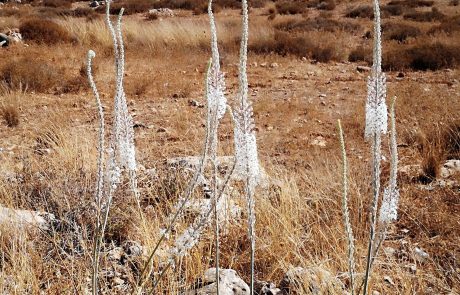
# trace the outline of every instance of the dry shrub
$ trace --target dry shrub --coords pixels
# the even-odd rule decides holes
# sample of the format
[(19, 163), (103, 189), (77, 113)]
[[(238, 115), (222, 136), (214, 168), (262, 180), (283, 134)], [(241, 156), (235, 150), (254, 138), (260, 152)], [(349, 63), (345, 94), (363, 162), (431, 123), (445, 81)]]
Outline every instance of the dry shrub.
[(441, 138), (440, 142), (442, 143), (442, 149), (445, 153), (446, 159), (460, 159), (460, 121), (457, 120), (447, 125), (441, 133)]
[(374, 14), (372, 6), (368, 5), (361, 5), (357, 7), (351, 9), (346, 12), (345, 16), (349, 18), (367, 18), (372, 19), (374, 18)]
[(281, 1), (276, 3), (276, 8), (279, 14), (285, 15), (302, 14), (306, 12), (306, 4), (302, 2), (292, 1)]
[(426, 71), (427, 70), (436, 70), (455, 67), (460, 63), (460, 46), (448, 45), (438, 42), (430, 44), (419, 44), (407, 49), (398, 48), (390, 50), (384, 54), (383, 67), (386, 70), (398, 70), (409, 69)]
[(401, 5), (385, 5), (387, 6), (383, 6), (381, 10), (382, 10), (382, 15), (383, 17), (394, 16), (399, 16), (405, 14), (403, 13), (407, 13), (407, 9), (405, 6)]
[(447, 16), (442, 13), (435, 7), (434, 7), (430, 10), (432, 11), (424, 12), (418, 12), (418, 11), (405, 14), (403, 18), (408, 19), (420, 22), (422, 22), (442, 21), (442, 20)]
[(449, 3), (450, 6), (458, 6), (460, 3), (460, 1), (458, 0), (451, 0)]
[(23, 22), (20, 26), (20, 31), (24, 39), (28, 41), (33, 41), (39, 43), (51, 44), (64, 43), (74, 42), (75, 40), (71, 36), (67, 30), (58, 24), (54, 22), (49, 20), (41, 19), (35, 18), (37, 19), (30, 19)]
[(423, 155), (422, 166), (422, 168), (423, 174), (419, 176), (419, 181), (425, 184), (430, 183), (436, 179), (439, 175), (440, 173), (440, 169), (441, 161), (439, 155), (432, 151), (430, 151)]
[(453, 17), (444, 19), (439, 26), (435, 26), (429, 30), (429, 33), (432, 34), (440, 32), (445, 32), (443, 33), (451, 34), (454, 32), (460, 31), (460, 16), (455, 16)]
[(19, 110), (17, 106), (12, 104), (8, 104), (4, 106), (3, 106), (1, 110), (1, 112), (2, 116), (5, 121), (7, 126), (10, 127), (16, 127), (19, 123)]
[(256, 53), (263, 54), (275, 53), (281, 55), (285, 56), (291, 54), (302, 57), (307, 56), (307, 48), (313, 48), (313, 42), (308, 38), (304, 36), (293, 36), (292, 34), (276, 31), (273, 38), (264, 40), (260, 40), (256, 43), (249, 44), (249, 50)]
[(40, 92), (46, 92), (63, 82), (62, 75), (63, 71), (61, 69), (57, 69), (53, 64), (36, 57), (24, 57), (12, 59), (5, 63), (0, 69), (0, 79), (9, 89), (17, 89), (23, 86), (30, 90)]
[(420, 7), (430, 7), (434, 5), (434, 1), (422, 0), (393, 0), (395, 1), (390, 1), (387, 5), (391, 6), (398, 5), (405, 6), (413, 8)]
[(310, 57), (319, 62), (327, 62), (331, 60), (339, 60), (340, 56), (340, 52), (332, 42), (313, 42), (310, 37), (304, 34), (300, 34), (296, 35), (280, 31), (276, 31), (273, 38), (264, 40), (260, 40), (255, 43), (249, 44), (249, 50), (256, 53), (265, 54), (275, 53), (283, 56), (292, 55), (300, 57)]
[(358, 47), (352, 50), (349, 55), (348, 60), (348, 61), (353, 62), (365, 61), (366, 62), (369, 64), (373, 63), (372, 62), (372, 49), (370, 48), (365, 47), (361, 46), (358, 46)]
[(410, 38), (414, 38), (422, 34), (421, 30), (413, 26), (408, 25), (400, 23), (393, 23), (389, 22), (391, 23), (385, 23), (382, 27), (383, 35), (386, 39), (400, 41), (398, 42), (402, 42), (406, 41), (406, 39)]
[(17, 18), (21, 18), (26, 16), (30, 13), (26, 10), (21, 8), (15, 7), (10, 7), (8, 6), (1, 9), (0, 10), (0, 17), (9, 17), (13, 16)]
[[(123, 9), (124, 7), (124, 13), (125, 15), (129, 15), (137, 13), (144, 13), (146, 12), (154, 6), (152, 2), (147, 0), (122, 0), (124, 1), (116, 2), (112, 3), (110, 7), (110, 14), (113, 14), (118, 15), (122, 7)], [(106, 9), (105, 6), (100, 6), (95, 10), (100, 13), (105, 13)]]
[(68, 0), (44, 0), (42, 3), (42, 5), (46, 7), (59, 8), (71, 8), (71, 6), (72, 2)]
[[(201, 5), (197, 6), (193, 9), (193, 12), (195, 15), (206, 14), (208, 13), (208, 4), (206, 3), (202, 3)], [(223, 9), (217, 4), (213, 4), (212, 10), (213, 8), (213, 13), (218, 13)]]
[(293, 32), (318, 31), (323, 31), (334, 32), (339, 30), (353, 33), (361, 29), (360, 25), (348, 22), (318, 17), (314, 19), (298, 20), (294, 19), (288, 20), (278, 23), (275, 27), (276, 29), (289, 32)]

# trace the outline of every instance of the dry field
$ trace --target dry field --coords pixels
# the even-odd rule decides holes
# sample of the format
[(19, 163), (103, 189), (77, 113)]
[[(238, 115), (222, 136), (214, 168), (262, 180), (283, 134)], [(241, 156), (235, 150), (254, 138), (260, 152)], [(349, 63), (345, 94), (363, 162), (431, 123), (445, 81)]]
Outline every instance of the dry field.
[[(341, 210), (341, 155), (336, 122), (342, 119), (349, 162), (350, 215), (356, 241), (356, 259), (358, 278), (364, 271), (368, 234), (368, 210), (371, 197), (370, 144), (363, 139), (367, 68), (372, 61), (372, 16), (371, 1), (253, 1), (250, 13), (248, 76), (250, 98), (253, 102), (260, 161), (270, 178), (270, 186), (256, 193), (256, 279), (278, 284), (291, 267), (318, 268), (328, 271), (345, 285), (349, 284), (347, 250)], [(90, 294), (91, 248), (94, 231), (94, 192), (96, 187), (98, 122), (96, 105), (86, 78), (86, 54), (90, 48), (96, 52), (94, 72), (108, 121), (112, 118), (114, 67), (112, 43), (101, 11), (89, 9), (88, 3), (59, 0), (27, 2), (0, 5), (0, 33), (18, 27), (25, 40), (0, 49), (0, 207), (42, 211), (54, 214), (57, 221), (45, 230), (0, 223), (0, 294)], [(457, 0), (426, 1), (383, 1), (383, 65), (388, 81), (388, 99), (397, 95), (396, 113), (400, 167), (398, 174), (401, 195), (398, 220), (393, 224), (375, 264), (370, 284), (373, 294), (460, 294), (460, 172), (447, 176), (442, 166), (447, 160), (460, 160), (460, 7)], [(166, 224), (185, 181), (183, 174), (174, 172), (165, 162), (172, 157), (195, 156), (201, 153), (205, 123), (204, 79), (210, 52), (209, 22), (201, 1), (165, 1), (122, 0), (114, 3), (113, 8), (127, 7), (123, 30), (126, 46), (125, 86), (129, 109), (134, 118), (136, 151), (139, 164), (139, 184), (144, 222), (139, 218), (137, 206), (126, 183), (115, 197), (109, 218), (102, 259), (100, 285), (102, 294), (129, 294), (143, 264)], [(227, 99), (234, 105), (238, 84), (238, 52), (240, 36), (240, 3), (222, 0), (216, 17), (222, 68), (226, 75)], [(202, 276), (205, 270), (213, 266), (213, 233), (209, 228), (198, 243), (160, 282), (158, 294), (180, 294)], [(229, 221), (221, 237), (221, 267), (234, 269), (247, 283), (249, 278), (249, 244), (245, 209), (242, 218)], [(233, 131), (230, 118), (226, 114), (219, 131), (219, 155), (233, 155)], [(148, 17), (145, 12), (154, 7), (171, 7), (176, 15), (169, 17)], [(299, 290), (294, 294), (344, 294), (327, 284), (319, 284), (320, 290)], [(144, 252), (134, 256), (128, 248), (136, 242)], [(383, 160), (383, 185), (387, 182), (389, 161)], [(154, 260), (154, 268), (161, 268), (164, 262), (159, 254)], [(183, 217), (176, 230), (185, 228), (191, 220)], [(235, 195), (235, 202), (245, 208), (245, 201)], [(388, 145), (384, 142), (384, 155), (388, 160)]]

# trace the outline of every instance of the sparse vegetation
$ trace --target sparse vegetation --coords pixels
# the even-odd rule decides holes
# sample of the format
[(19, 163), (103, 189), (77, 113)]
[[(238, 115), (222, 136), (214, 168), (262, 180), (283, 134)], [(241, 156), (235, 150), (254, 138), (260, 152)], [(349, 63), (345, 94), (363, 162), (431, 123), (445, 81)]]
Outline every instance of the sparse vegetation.
[(0, 70), (0, 79), (9, 89), (19, 89), (24, 86), (32, 91), (43, 92), (48, 92), (66, 80), (62, 78), (62, 70), (54, 66), (45, 60), (38, 57), (23, 57), (21, 58), (14, 58), (7, 63), (3, 64)]
[(292, 1), (278, 1), (280, 2), (276, 2), (276, 8), (278, 13), (282, 15), (287, 15), (302, 14), (306, 12), (306, 8), (307, 8), (306, 4), (302, 2)]
[(434, 7), (428, 12), (413, 12), (405, 14), (404, 13), (404, 18), (420, 22), (442, 21), (446, 16), (435, 7)]
[(368, 5), (362, 5), (348, 10), (348, 12), (346, 12), (345, 16), (349, 18), (364, 18), (373, 19), (374, 17), (374, 13), (372, 7)]
[(30, 19), (22, 22), (19, 28), (22, 35), (25, 40), (45, 44), (51, 45), (59, 43), (66, 43), (73, 42), (74, 38), (60, 25), (52, 21), (35, 18), (36, 19)]
[[(113, 15), (126, 5), (121, 32), (125, 44), (126, 68), (115, 67), (124, 90), (114, 94), (114, 47), (102, 13), (105, 5), (97, 9), (87, 8), (88, 3), (53, 0), (41, 2), (27, 0), (22, 3), (5, 3), (0, 10), (0, 32), (10, 36), (31, 19), (52, 23), (65, 31), (67, 38), (33, 29), (25, 30), (25, 39), (0, 48), (0, 208), (46, 211), (57, 217), (45, 230), (4, 223), (0, 211), (0, 294), (91, 294), (92, 245), (98, 229), (93, 226), (97, 209), (97, 159), (100, 152), (110, 158), (111, 149), (98, 145), (98, 111), (104, 112), (106, 126), (117, 125), (116, 98), (126, 95), (126, 111), (134, 117), (126, 126), (134, 128), (136, 187), (128, 177), (122, 177), (112, 201), (102, 242), (98, 276), (99, 294), (151, 293), (154, 283), (159, 293), (182, 294), (194, 286), (213, 287), (205, 279), (231, 266), (246, 283), (251, 282), (252, 254), (256, 280), (271, 281), (285, 293), (342, 294), (354, 288), (354, 295), (362, 295), (370, 226), (369, 207), (373, 196), (370, 145), (364, 142), (366, 82), (373, 76), (373, 9), (345, 18), (348, 9), (372, 3), (344, 1), (295, 1), (303, 12), (287, 15), (278, 13), (276, 6), (280, 1), (251, 0), (246, 87), (238, 59), (241, 41), (241, 0), (217, 0), (212, 3), (215, 14), (216, 34), (211, 33), (206, 4), (197, 0), (124, 0), (114, 4)], [(393, 133), (382, 134), (380, 212), (390, 213), (385, 221), (378, 218), (370, 262), (369, 294), (442, 294), (455, 293), (460, 279), (455, 271), (458, 266), (459, 207), (458, 194), (460, 174), (451, 173), (460, 157), (460, 105), (458, 101), (459, 40), (458, 11), (446, 1), (400, 0), (381, 5), (385, 22), (382, 29), (382, 67), (388, 80), (387, 96), (398, 95), (396, 126), (401, 167), (395, 171)], [(245, 113), (249, 136), (257, 137), (258, 157), (268, 177), (267, 186), (258, 188), (254, 194), (255, 244), (247, 233), (248, 181), (232, 180), (228, 201), (238, 213), (228, 220), (209, 209), (219, 201), (214, 191), (219, 188), (233, 161), (217, 164), (223, 156), (235, 154), (234, 140), (239, 136), (233, 121)], [(200, 174), (210, 182), (199, 182), (190, 197), (190, 205), (206, 200), (201, 212), (190, 206), (171, 224), (171, 219), (191, 182)], [(91, 97), (86, 66), (81, 64), (89, 48), (98, 53), (91, 66), (100, 97), (98, 107)], [(176, 156), (202, 156), (207, 149), (210, 158), (201, 174), (194, 165), (171, 164)], [(216, 129), (209, 93), (226, 97), (228, 108)], [(387, 200), (396, 176), (401, 186), (400, 208), (396, 218)], [(432, 13), (434, 8), (445, 17), (421, 23), (403, 15)], [(191, 226), (202, 220), (210, 221), (195, 240), (185, 239)], [(173, 16), (158, 14), (149, 22), (148, 8), (173, 8)], [(294, 285), (283, 279), (289, 271), (302, 269), (306, 271)], [(342, 120), (344, 157), (341, 162), (337, 118)], [(216, 150), (202, 148), (205, 138), (218, 143)], [(155, 253), (155, 247), (169, 225), (174, 225)], [(249, 108), (241, 99), (244, 95), (255, 104)], [(48, 35), (59, 42), (44, 41)], [(101, 175), (108, 181), (109, 169)], [(104, 134), (116, 134), (113, 127)], [(111, 161), (99, 161), (108, 168)], [(205, 65), (212, 55), (211, 68)]]
[(414, 26), (397, 23), (389, 22), (390, 23), (386, 23), (382, 26), (383, 34), (383, 35), (386, 39), (400, 41), (398, 42), (403, 42), (407, 40), (409, 38), (415, 38), (421, 35), (422, 34), (421, 30)]

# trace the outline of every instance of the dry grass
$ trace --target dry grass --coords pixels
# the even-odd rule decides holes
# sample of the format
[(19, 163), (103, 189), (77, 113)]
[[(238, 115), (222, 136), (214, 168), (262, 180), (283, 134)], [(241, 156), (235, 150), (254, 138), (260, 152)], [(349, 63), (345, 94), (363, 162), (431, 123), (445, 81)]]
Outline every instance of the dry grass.
[(306, 12), (306, 6), (303, 2), (291, 1), (279, 1), (281, 2), (276, 2), (276, 8), (278, 13), (282, 15), (287, 15), (302, 14)]
[[(365, 85), (367, 73), (356, 73), (356, 65), (344, 63), (312, 63), (298, 58), (304, 56), (319, 60), (343, 60), (352, 46), (363, 44), (357, 55), (368, 59), (372, 42), (346, 30), (329, 31), (331, 22), (321, 20), (318, 29), (295, 28), (301, 17), (287, 25), (289, 32), (277, 32), (256, 9), (251, 18), (249, 69), (250, 93), (254, 103), (258, 142), (263, 165), (274, 180), (268, 191), (260, 191), (257, 196), (257, 278), (278, 283), (290, 266), (322, 267), (348, 284), (342, 273), (347, 271), (346, 244), (340, 212), (340, 170), (339, 149), (335, 123), (337, 118), (343, 119), (350, 164), (350, 186), (352, 225), (356, 235), (358, 274), (363, 270), (370, 190), (369, 165), (369, 146), (363, 142)], [(90, 22), (72, 17), (54, 20), (80, 41), (75, 47), (68, 44), (18, 46), (4, 51), (0, 58), (2, 79), (11, 89), (29, 85), (29, 92), (21, 96), (20, 123), (16, 128), (0, 128), (2, 143), (0, 185), (0, 202), (3, 206), (46, 211), (55, 214), (60, 221), (47, 231), (19, 234), (9, 226), (1, 228), (0, 247), (3, 257), (0, 278), (0, 293), (35, 294), (84, 294), (88, 289), (95, 188), (97, 120), (93, 99), (85, 88), (65, 90), (65, 85), (85, 85), (84, 56), (89, 47), (97, 51), (95, 76), (107, 114), (107, 121), (111, 121), (113, 59), (110, 38), (101, 19)], [(147, 126), (136, 128), (137, 157), (144, 167), (156, 169), (158, 177), (139, 170), (139, 185), (147, 227), (136, 217), (136, 208), (126, 184), (121, 184), (110, 218), (102, 269), (101, 282), (104, 294), (127, 294), (129, 290), (118, 288), (111, 274), (118, 272), (127, 286), (134, 284), (145, 256), (124, 255), (120, 261), (108, 260), (108, 252), (115, 247), (126, 247), (130, 241), (137, 241), (148, 250), (152, 249), (184, 185), (176, 173), (161, 164), (169, 157), (199, 154), (204, 133), (203, 119), (206, 109), (189, 106), (188, 99), (195, 99), (203, 104), (203, 77), (209, 52), (208, 20), (206, 16), (190, 16), (148, 22), (133, 14), (126, 18), (123, 32), (127, 43), (126, 92), (135, 121)], [(459, 264), (458, 229), (460, 206), (456, 189), (436, 186), (428, 190), (416, 183), (401, 181), (401, 206), (400, 215), (382, 249), (392, 247), (397, 254), (382, 254), (377, 259), (371, 283), (372, 289), (383, 294), (440, 294), (457, 291), (460, 281), (456, 268)], [(448, 157), (458, 157), (459, 145), (457, 82), (453, 82), (459, 69), (448, 71), (426, 72), (405, 72), (405, 78), (397, 81), (394, 73), (388, 73), (389, 96), (398, 95), (397, 111), (401, 166), (419, 164), (425, 166), (426, 175), (435, 175), (438, 164)], [(178, 294), (212, 266), (212, 233), (207, 230), (197, 246), (162, 280), (160, 289), (168, 294)], [(449, 64), (436, 61), (455, 53), (454, 41), (439, 44), (415, 36), (403, 44), (385, 40), (384, 64), (391, 58), (403, 61), (401, 69), (410, 69), (417, 55), (426, 62), (435, 57), (435, 68)], [(219, 37), (227, 83), (229, 103), (233, 103), (237, 87), (237, 59), (239, 26), (238, 11), (226, 11), (217, 16)], [(235, 269), (247, 281), (249, 244), (244, 220), (235, 220), (222, 237), (221, 266)], [(219, 154), (232, 154), (232, 129), (230, 119), (225, 116), (219, 137), (223, 140)], [(417, 263), (414, 247), (419, 247), (431, 255), (425, 262)], [(428, 140), (405, 140), (415, 130), (423, 130)], [(309, 144), (318, 136), (323, 136), (328, 144), (323, 149)], [(428, 154), (429, 149), (447, 151), (429, 164)], [(0, 27), (19, 25), (16, 18), (0, 18)], [(331, 20), (345, 23), (345, 19), (335, 18), (345, 4), (338, 2)], [(177, 230), (187, 227), (188, 223), (186, 218), (178, 224)], [(370, 26), (368, 20), (355, 20), (361, 27)], [(273, 61), (279, 65), (275, 68), (259, 66)], [(273, 26), (288, 20), (278, 15)], [(408, 60), (405, 55), (411, 48), (417, 48)], [(395, 285), (385, 283), (384, 276), (389, 276)], [(244, 208), (245, 201), (235, 196), (235, 200)], [(410, 264), (416, 264), (416, 273), (411, 273)], [(415, 24), (422, 32), (430, 28)], [(157, 269), (160, 264), (160, 255), (154, 262)], [(156, 132), (162, 126), (167, 132)]]
[(44, 59), (37, 56), (14, 58), (0, 67), (0, 79), (9, 89), (19, 89), (24, 86), (32, 91), (43, 92), (47, 92), (66, 80), (62, 77), (62, 70)]
[(438, 42), (428, 44), (419, 44), (402, 50), (400, 49), (390, 49), (386, 54), (386, 60), (384, 60), (383, 67), (388, 70), (396, 70), (409, 69), (426, 71), (427, 70), (436, 70), (455, 67), (460, 63), (460, 47), (455, 45), (449, 45)]
[(372, 6), (368, 5), (361, 5), (359, 6), (358, 6), (348, 10), (345, 14), (345, 17), (352, 18), (364, 18), (373, 19), (374, 15)]
[(434, 7), (430, 10), (432, 11), (425, 12), (427, 11), (423, 11), (419, 12), (420, 11), (404, 14), (404, 18), (420, 22), (426, 22), (441, 21), (447, 16), (441, 12), (435, 7)]
[(74, 42), (74, 38), (72, 38), (71, 34), (60, 25), (52, 21), (35, 18), (23, 21), (19, 28), (24, 40), (31, 41), (38, 43), (51, 45), (53, 44)]
[(422, 31), (418, 28), (413, 26), (400, 23), (389, 22), (383, 24), (382, 29), (384, 38), (391, 40), (395, 40), (399, 42), (403, 42), (407, 40), (409, 38), (415, 38), (421, 35)]

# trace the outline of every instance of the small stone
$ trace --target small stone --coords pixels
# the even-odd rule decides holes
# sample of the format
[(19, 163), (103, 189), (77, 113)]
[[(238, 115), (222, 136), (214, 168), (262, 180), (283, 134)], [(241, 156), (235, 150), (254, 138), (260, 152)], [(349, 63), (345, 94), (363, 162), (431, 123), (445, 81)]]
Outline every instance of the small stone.
[(327, 95), (323, 93), (322, 93), (318, 95), (320, 96), (318, 97), (325, 98)]
[(400, 72), (397, 74), (397, 78), (404, 78), (405, 76), (406, 75), (402, 72)]
[(159, 127), (157, 130), (158, 133), (163, 133), (167, 131), (166, 128), (162, 127)]
[(267, 62), (264, 62), (259, 65), (262, 67), (266, 67), (267, 66)]
[(278, 63), (271, 63), (270, 66), (270, 68), (278, 68), (279, 67)]
[(388, 283), (393, 286), (394, 286), (394, 283), (391, 277), (387, 276), (384, 276), (384, 281)]
[(424, 251), (420, 248), (416, 247), (414, 250), (416, 260), (420, 262), (424, 262), (425, 260), (429, 258), (429, 254)]

